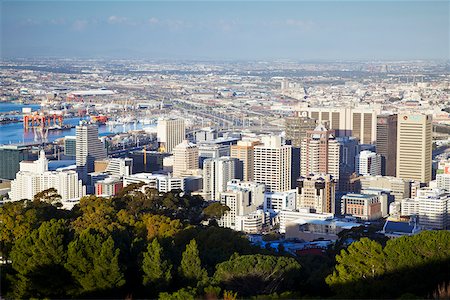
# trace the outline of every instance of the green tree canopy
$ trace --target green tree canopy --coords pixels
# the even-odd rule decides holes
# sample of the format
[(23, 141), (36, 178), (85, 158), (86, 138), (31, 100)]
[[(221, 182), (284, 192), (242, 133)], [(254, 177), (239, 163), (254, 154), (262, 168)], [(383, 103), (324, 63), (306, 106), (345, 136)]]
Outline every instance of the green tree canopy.
[(120, 250), (115, 247), (112, 237), (105, 238), (91, 230), (85, 230), (69, 244), (68, 249), (66, 268), (70, 271), (73, 277), (85, 292), (118, 288), (125, 284), (125, 280), (123, 272), (119, 263), (119, 258)]
[(294, 259), (289, 257), (266, 255), (257, 254), (255, 255), (234, 255), (228, 260), (217, 265), (214, 277), (215, 281), (223, 285), (226, 289), (230, 289), (239, 293), (239, 295), (246, 296), (261, 294), (270, 294), (281, 290), (287, 287), (291, 287), (298, 275), (301, 268), (300, 264)]
[(192, 239), (188, 245), (186, 245), (186, 250), (183, 252), (182, 257), (180, 268), (179, 267), (180, 274), (188, 283), (193, 284), (200, 283), (200, 284), (204, 283), (208, 279), (207, 272), (202, 266), (200, 258), (199, 253), (195, 239)]
[(30, 235), (25, 236), (19, 239), (14, 245), (11, 252), (12, 266), (18, 273), (15, 283), (15, 287), (14, 296), (20, 298), (32, 296), (35, 297), (59, 297), (64, 296), (67, 291), (71, 286), (71, 279), (69, 273), (63, 268), (66, 260), (67, 245), (71, 235), (65, 220), (53, 220), (42, 223), (38, 229), (32, 231)]
[(158, 289), (168, 286), (172, 278), (172, 266), (169, 261), (164, 259), (163, 254), (163, 249), (156, 238), (148, 245), (147, 251), (143, 255), (142, 269), (144, 273), (143, 280), (143, 285), (154, 287)]
[(43, 202), (53, 205), (57, 207), (61, 207), (62, 205), (61, 200), (61, 196), (60, 196), (55, 188), (49, 188), (49, 189), (42, 191), (38, 193), (33, 197), (33, 201), (38, 202), (40, 201)]
[(218, 219), (222, 217), (225, 213), (225, 212), (230, 211), (230, 208), (229, 207), (218, 202), (214, 202), (203, 209), (203, 213), (207, 218), (211, 218)]

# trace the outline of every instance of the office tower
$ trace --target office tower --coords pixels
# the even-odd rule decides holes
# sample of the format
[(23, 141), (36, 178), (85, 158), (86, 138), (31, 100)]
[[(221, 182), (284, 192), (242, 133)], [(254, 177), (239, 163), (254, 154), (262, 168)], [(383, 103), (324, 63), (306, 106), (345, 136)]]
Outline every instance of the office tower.
[[(264, 196), (265, 188), (264, 184), (261, 184), (253, 182), (243, 182), (239, 180), (232, 180), (227, 183), (226, 191), (220, 193), (220, 202), (230, 208), (230, 210), (224, 214), (222, 218), (218, 222), (220, 226), (229, 228), (240, 231), (257, 231), (257, 229), (249, 230), (245, 224), (250, 214), (261, 208), (264, 202)], [(251, 219), (258, 220), (259, 218), (252, 217)], [(262, 221), (260, 225), (262, 226)]]
[(160, 152), (166, 152), (171, 153), (174, 147), (182, 142), (185, 138), (185, 119), (159, 118), (157, 124), (157, 136), (160, 147)]
[(319, 174), (311, 176), (302, 177), (297, 180), (297, 192), (298, 196), (297, 205), (297, 209), (305, 208), (309, 209), (313, 212), (318, 213), (331, 213), (335, 214), (335, 181), (331, 175), (327, 174)]
[(381, 175), (381, 170), (382, 158), (379, 154), (369, 151), (361, 151), (356, 157), (357, 163), (356, 167), (357, 166), (356, 170), (357, 174), (364, 175), (373, 175), (371, 176)]
[(436, 187), (447, 191), (450, 192), (450, 174), (448, 173), (445, 173), (441, 174), (437, 174), (436, 177)]
[(371, 220), (376, 220), (382, 217), (381, 203), (378, 195), (370, 194), (356, 194), (350, 193), (342, 196), (341, 206), (343, 215), (351, 215), (355, 217), (370, 221)]
[(329, 128), (335, 131), (336, 136), (353, 136), (357, 138), (361, 144), (373, 144), (376, 140), (377, 116), (382, 110), (375, 108), (357, 107), (353, 108), (337, 107), (333, 108), (325, 107), (327, 108), (315, 107), (303, 107), (299, 109), (299, 114), (309, 116), (307, 117), (315, 119), (320, 123), (329, 122)]
[(397, 145), (397, 123), (398, 115), (381, 115), (377, 116), (377, 131), (376, 148), (376, 152), (382, 156), (382, 168), (381, 175), (392, 176), (396, 176), (396, 167)]
[(199, 169), (199, 151), (198, 146), (185, 140), (176, 146), (173, 150), (173, 175), (175, 177), (188, 175), (190, 170)]
[(78, 199), (85, 195), (85, 190), (80, 179), (78, 179), (78, 174), (74, 171), (64, 171), (60, 172), (54, 171), (48, 171), (48, 161), (43, 150), (40, 153), (39, 159), (35, 161), (22, 161), (20, 164), (20, 168), (16, 175), (16, 177), (11, 183), (11, 188), (10, 197), (12, 201), (16, 201), (24, 199), (32, 200), (35, 195), (40, 192), (51, 188), (55, 188), (63, 201), (74, 199)]
[(292, 146), (284, 144), (281, 137), (277, 136), (266, 136), (262, 138), (262, 145), (258, 145), (254, 146), (254, 173), (253, 180), (256, 182), (265, 184), (268, 192), (283, 192), (291, 189), (291, 172)]
[(316, 129), (316, 120), (306, 117), (300, 116), (298, 117), (289, 117), (285, 119), (285, 123), (286, 139), (294, 147), (300, 148), (302, 140), (306, 137), (306, 132)]
[(356, 167), (355, 158), (360, 151), (360, 146), (357, 138), (351, 137), (344, 137), (337, 137), (336, 140), (339, 144), (339, 186), (336, 188), (340, 191), (351, 191), (354, 189), (354, 185), (352, 184), (352, 180), (355, 176)]
[(321, 123), (312, 131), (307, 131), (307, 137), (303, 139), (301, 150), (301, 176), (306, 177), (315, 174), (328, 174), (332, 175), (334, 180), (339, 184), (340, 172), (340, 144), (334, 136), (334, 130), (327, 130)]
[(243, 168), (243, 181), (252, 181), (254, 173), (254, 147), (260, 144), (259, 139), (258, 141), (242, 140), (243, 141), (238, 141), (236, 145), (231, 145), (231, 157), (236, 158), (242, 162)]
[(97, 125), (80, 122), (80, 125), (76, 126), (76, 161), (77, 171), (81, 180), (82, 180), (85, 185), (87, 184), (87, 174), (94, 171), (94, 161), (104, 159), (107, 155), (106, 150), (103, 144), (98, 137), (98, 129)]
[(200, 168), (203, 168), (203, 162), (205, 159), (212, 158), (217, 158), (225, 156), (230, 156), (230, 145), (217, 144), (213, 143), (202, 143), (198, 145), (198, 159)]
[(76, 156), (76, 137), (74, 136), (65, 136), (64, 141), (64, 154), (65, 156), (74, 157)]
[(150, 173), (156, 171), (163, 170), (163, 158), (171, 155), (167, 153), (162, 153), (155, 151), (137, 150), (139, 151), (134, 151), (128, 154), (129, 157), (133, 159), (133, 173), (139, 173), (146, 172)]
[(108, 164), (105, 171), (110, 174), (112, 175), (119, 176), (125, 176), (133, 174), (133, 159), (129, 158), (112, 158), (108, 160)]
[(412, 199), (404, 199), (401, 206), (402, 210), (402, 215), (418, 215), (419, 219), (419, 225), (426, 229), (449, 229), (450, 227), (449, 215), (450, 205), (450, 194), (443, 190), (426, 187), (417, 190), (417, 196)]
[(10, 145), (4, 145), (0, 147), (0, 179), (12, 180), (15, 178), (16, 174), (19, 170), (19, 162), (26, 160), (31, 160), (36, 159), (36, 155), (29, 152), (28, 148), (24, 146)]
[(360, 178), (361, 190), (370, 189), (379, 189), (389, 191), (392, 196), (394, 197), (394, 201), (399, 202), (403, 199), (410, 197), (410, 181), (399, 178), (394, 177), (382, 176), (364, 176)]
[(396, 168), (397, 176), (404, 179), (411, 179), (419, 181), (423, 183), (427, 183), (431, 180), (432, 158), (432, 119), (431, 115), (417, 114), (398, 114), (397, 157), (397, 164)]
[(220, 200), (220, 193), (225, 191), (227, 187), (227, 182), (235, 178), (237, 159), (229, 157), (221, 157), (219, 158), (211, 159), (207, 159), (204, 161), (203, 176), (203, 191), (205, 200), (209, 201), (212, 200)]

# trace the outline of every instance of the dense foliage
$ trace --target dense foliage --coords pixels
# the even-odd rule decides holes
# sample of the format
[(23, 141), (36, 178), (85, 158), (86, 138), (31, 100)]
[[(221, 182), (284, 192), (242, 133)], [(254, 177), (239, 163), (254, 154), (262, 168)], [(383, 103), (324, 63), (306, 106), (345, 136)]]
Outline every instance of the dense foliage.
[[(109, 298), (212, 299), (230, 299), (255, 297), (265, 299), (327, 297), (358, 298), (388, 298), (404, 296), (431, 297), (441, 292), (449, 281), (450, 235), (448, 231), (424, 232), (415, 236), (381, 242), (364, 238), (346, 247), (342, 241), (321, 256), (304, 256), (297, 258), (285, 251), (277, 252), (252, 246), (243, 234), (212, 225), (204, 226), (202, 221), (219, 218), (228, 208), (217, 203), (209, 205), (198, 197), (187, 195), (178, 190), (164, 194), (152, 189), (142, 190), (142, 185), (131, 185), (115, 197), (109, 199), (90, 196), (82, 198), (79, 204), (69, 211), (59, 209), (59, 197), (51, 190), (42, 192), (32, 201), (22, 201), (7, 203), (0, 207), (0, 249), (3, 260), (1, 267), (1, 294), (5, 299), (28, 298)], [(348, 240), (349, 234), (344, 233), (342, 239)], [(335, 259), (335, 251), (340, 251)]]

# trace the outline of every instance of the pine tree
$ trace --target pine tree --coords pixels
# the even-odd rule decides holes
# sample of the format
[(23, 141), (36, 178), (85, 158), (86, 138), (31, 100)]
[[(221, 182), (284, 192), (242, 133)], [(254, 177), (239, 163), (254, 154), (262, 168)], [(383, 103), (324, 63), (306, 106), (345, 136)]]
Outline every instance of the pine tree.
[(159, 289), (168, 286), (172, 278), (171, 269), (172, 271), (172, 265), (168, 260), (164, 260), (163, 255), (163, 249), (156, 238), (148, 245), (147, 250), (144, 254), (142, 268), (144, 272), (143, 280), (143, 284), (147, 286), (149, 285), (154, 286)]
[(183, 253), (180, 268), (180, 272), (181, 276), (185, 278), (188, 282), (192, 284), (196, 283), (200, 284), (205, 283), (208, 277), (206, 269), (202, 268), (196, 241), (193, 238), (187, 246), (186, 245), (186, 249)]
[(125, 283), (124, 275), (119, 264), (119, 258), (120, 250), (115, 247), (113, 239), (110, 237), (105, 240), (99, 235), (88, 230), (83, 232), (80, 236), (69, 244), (68, 249), (68, 255), (66, 267), (72, 274), (74, 278), (82, 288), (83, 292), (89, 292), (99, 290), (111, 289), (123, 286)]

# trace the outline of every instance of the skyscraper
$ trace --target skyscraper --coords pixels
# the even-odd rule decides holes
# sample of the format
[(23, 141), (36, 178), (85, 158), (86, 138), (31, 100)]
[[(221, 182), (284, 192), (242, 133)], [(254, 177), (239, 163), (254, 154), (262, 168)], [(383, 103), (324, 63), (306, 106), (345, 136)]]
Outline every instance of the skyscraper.
[(316, 174), (330, 174), (338, 183), (340, 176), (340, 144), (336, 139), (334, 135), (334, 130), (328, 130), (321, 123), (312, 131), (307, 131), (307, 137), (303, 139), (301, 150), (301, 176), (305, 177)]
[(15, 178), (16, 174), (19, 170), (19, 162), (26, 160), (31, 160), (36, 159), (36, 156), (31, 154), (27, 147), (23, 146), (11, 145), (4, 145), (0, 147), (0, 179), (6, 179), (11, 180)]
[(419, 181), (423, 183), (427, 183), (431, 180), (432, 158), (432, 116), (423, 114), (398, 114), (397, 157), (397, 164), (396, 168), (397, 176), (404, 179), (410, 179)]
[(212, 159), (207, 159), (204, 161), (203, 176), (203, 191), (205, 200), (220, 200), (220, 193), (226, 191), (227, 186), (227, 182), (235, 178), (236, 176), (236, 171), (237, 159), (229, 157), (222, 157), (218, 158)]
[(291, 168), (292, 150), (290, 145), (285, 145), (280, 136), (267, 136), (262, 138), (262, 145), (254, 146), (254, 175), (253, 180), (256, 182), (265, 184), (267, 192), (279, 192), (286, 191), (291, 189)]
[(173, 176), (177, 177), (179, 176), (188, 175), (188, 170), (199, 169), (199, 153), (197, 145), (193, 144), (186, 140), (185, 140), (176, 146), (173, 150), (173, 156), (174, 160), (173, 167)]
[(377, 116), (380, 112), (380, 109), (363, 107), (338, 107), (334, 108), (310, 107), (299, 108), (300, 113), (314, 119), (322, 123), (326, 122), (329, 123), (329, 128), (335, 131), (335, 136), (353, 136), (357, 138), (361, 144), (371, 144), (376, 141), (376, 134)]
[(236, 145), (231, 145), (231, 157), (236, 158), (242, 162), (243, 168), (243, 181), (252, 181), (254, 173), (254, 146), (260, 144), (260, 141), (254, 141), (244, 140), (242, 141), (238, 141)]
[(301, 147), (301, 142), (306, 136), (307, 131), (313, 130), (316, 126), (316, 120), (306, 117), (301, 116), (297, 117), (289, 117), (285, 119), (285, 123), (286, 139), (290, 141), (292, 146), (297, 148)]
[(87, 185), (88, 177), (87, 179), (87, 174), (94, 171), (94, 160), (101, 160), (106, 158), (107, 154), (106, 150), (103, 144), (100, 140), (98, 136), (98, 129), (97, 125), (85, 123), (84, 122), (77, 126), (76, 127), (76, 160), (77, 172), (80, 178), (83, 182), (83, 184)]
[(185, 120), (183, 119), (163, 118), (159, 118), (157, 125), (157, 135), (158, 141), (160, 145), (160, 152), (166, 152), (171, 153), (174, 147), (182, 142), (185, 138), (186, 133), (185, 132)]
[(385, 176), (396, 176), (396, 167), (397, 145), (397, 125), (398, 115), (381, 115), (377, 116), (377, 129), (376, 148), (376, 152), (382, 156), (382, 167), (381, 174)]

